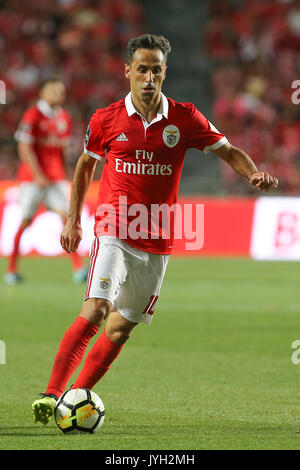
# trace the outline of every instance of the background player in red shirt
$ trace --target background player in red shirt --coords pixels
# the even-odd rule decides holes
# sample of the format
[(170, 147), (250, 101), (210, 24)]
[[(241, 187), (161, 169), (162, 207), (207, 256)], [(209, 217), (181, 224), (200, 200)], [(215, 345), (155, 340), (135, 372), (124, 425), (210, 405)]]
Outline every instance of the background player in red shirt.
[[(19, 200), (22, 210), (22, 222), (15, 236), (12, 252), (8, 260), (7, 270), (4, 279), (7, 284), (15, 284), (23, 280), (17, 269), (17, 263), (19, 255), (19, 246), (22, 234), (32, 221), (39, 203), (43, 202), (47, 208), (59, 214), (65, 224), (69, 205), (68, 198), (68, 182), (66, 178), (64, 163), (64, 154), (71, 130), (71, 119), (69, 114), (61, 107), (65, 100), (65, 84), (58, 79), (48, 79), (42, 86), (40, 90), (40, 98), (35, 106), (28, 109), (24, 114), (15, 135), (18, 145), (18, 151), (21, 162), (18, 172), (19, 188)], [(83, 282), (86, 278), (86, 269), (83, 265), (80, 256), (76, 253), (72, 253), (73, 276), (74, 282)]]
[[(171, 234), (167, 241), (156, 237), (162, 227), (148, 230), (148, 237), (137, 239), (129, 235), (123, 240), (119, 231), (129, 227), (130, 220), (122, 221), (120, 198), (127, 198), (131, 207), (142, 202), (146, 210), (154, 202), (173, 204), (176, 200), (184, 155), (187, 148), (196, 147), (205, 152), (210, 150), (230, 164), (232, 168), (260, 190), (266, 191), (278, 185), (278, 180), (266, 172), (260, 172), (246, 153), (230, 144), (227, 140), (192, 104), (178, 103), (162, 94), (161, 90), (166, 74), (166, 59), (170, 49), (169, 42), (161, 36), (143, 35), (128, 42), (128, 60), (125, 66), (125, 74), (130, 83), (131, 92), (126, 98), (104, 109), (97, 110), (91, 119), (87, 133), (84, 151), (78, 161), (73, 180), (69, 215), (61, 236), (61, 244), (68, 253), (76, 251), (81, 239), (81, 213), (86, 193), (93, 177), (97, 161), (106, 158), (100, 184), (98, 204), (95, 219), (95, 239), (91, 252), (86, 296), (79, 315), (65, 334), (60, 344), (46, 392), (41, 399), (35, 401), (32, 406), (35, 420), (47, 424), (53, 412), (57, 397), (62, 394), (68, 381), (80, 362), (90, 340), (107, 319), (105, 328), (89, 352), (83, 367), (72, 388), (92, 388), (106, 372), (130, 336), (133, 329), (140, 322), (150, 324), (168, 261), (173, 240)], [(106, 234), (103, 225), (104, 221), (109, 230)]]

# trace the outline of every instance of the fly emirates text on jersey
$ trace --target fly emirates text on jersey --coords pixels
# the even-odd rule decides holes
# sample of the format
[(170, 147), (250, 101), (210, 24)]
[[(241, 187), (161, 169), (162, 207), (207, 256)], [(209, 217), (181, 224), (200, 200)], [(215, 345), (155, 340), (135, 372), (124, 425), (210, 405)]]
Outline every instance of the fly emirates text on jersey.
[(116, 158), (115, 163), (115, 169), (117, 172), (124, 173), (133, 174), (170, 176), (173, 173), (172, 164), (167, 164), (169, 165), (158, 163), (152, 163), (154, 155), (154, 152), (149, 152), (145, 150), (136, 150), (135, 152), (136, 162), (126, 162), (121, 159)]

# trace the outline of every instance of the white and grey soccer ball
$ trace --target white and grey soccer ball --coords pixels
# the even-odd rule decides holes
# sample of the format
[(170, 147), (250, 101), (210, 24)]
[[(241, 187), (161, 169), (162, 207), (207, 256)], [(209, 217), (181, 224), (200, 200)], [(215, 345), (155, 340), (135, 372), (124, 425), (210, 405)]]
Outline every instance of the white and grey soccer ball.
[(54, 415), (56, 423), (62, 432), (66, 434), (91, 433), (97, 433), (103, 424), (105, 416), (105, 407), (100, 397), (95, 392), (85, 388), (78, 388), (76, 389), (70, 389), (61, 396), (58, 401), (55, 408)]

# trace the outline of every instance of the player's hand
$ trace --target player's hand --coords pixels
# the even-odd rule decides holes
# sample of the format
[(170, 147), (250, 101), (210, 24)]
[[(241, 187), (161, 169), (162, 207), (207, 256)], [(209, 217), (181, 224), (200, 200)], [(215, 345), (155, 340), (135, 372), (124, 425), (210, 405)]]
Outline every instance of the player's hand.
[(69, 219), (67, 219), (67, 221), (63, 229), (61, 234), (60, 241), (62, 248), (69, 253), (71, 252), (75, 252), (78, 248), (79, 245), (82, 238), (82, 229), (80, 223), (74, 223)]
[(41, 174), (40, 175), (36, 175), (35, 180), (36, 184), (42, 188), (44, 188), (50, 185), (51, 183), (50, 181), (45, 175)]
[(255, 186), (260, 190), (265, 192), (269, 190), (272, 187), (277, 188), (278, 186), (278, 179), (270, 175), (269, 173), (265, 172), (257, 172), (252, 175), (249, 181), (251, 185)]

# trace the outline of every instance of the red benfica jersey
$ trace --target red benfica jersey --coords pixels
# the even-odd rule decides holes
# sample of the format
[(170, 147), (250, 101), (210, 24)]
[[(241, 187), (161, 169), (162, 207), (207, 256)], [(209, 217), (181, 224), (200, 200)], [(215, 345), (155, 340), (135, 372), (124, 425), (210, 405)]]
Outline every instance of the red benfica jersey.
[(185, 153), (188, 148), (197, 148), (205, 153), (218, 148), (228, 141), (191, 103), (179, 103), (162, 95), (160, 107), (155, 118), (150, 123), (134, 108), (130, 92), (125, 98), (103, 109), (96, 110), (91, 119), (87, 131), (84, 150), (89, 156), (105, 161), (101, 177), (95, 221), (95, 235), (114, 235), (125, 240), (134, 247), (149, 252), (163, 254), (171, 254), (174, 237), (174, 212), (169, 210), (169, 226), (166, 222), (168, 209), (172, 208), (176, 202)]
[[(54, 181), (65, 179), (66, 178), (63, 161), (63, 148), (66, 144), (71, 130), (71, 119), (69, 114), (61, 108), (54, 110), (43, 100), (39, 100), (35, 106), (28, 109), (24, 114), (15, 135), (16, 140), (31, 144), (41, 167), (49, 180)], [(32, 172), (28, 164), (21, 162), (18, 173), (18, 179), (21, 181), (30, 181), (34, 180)]]

